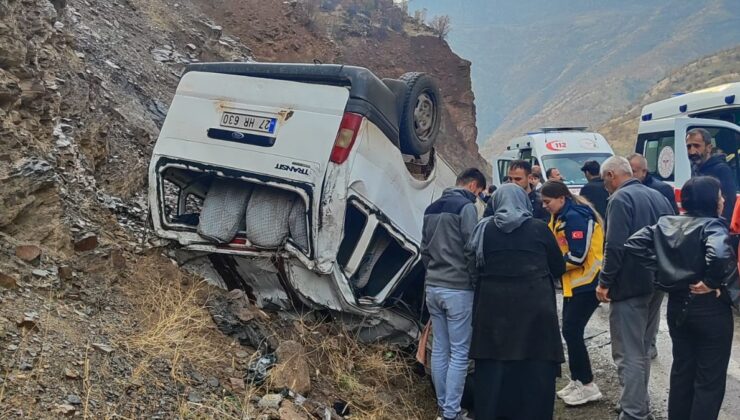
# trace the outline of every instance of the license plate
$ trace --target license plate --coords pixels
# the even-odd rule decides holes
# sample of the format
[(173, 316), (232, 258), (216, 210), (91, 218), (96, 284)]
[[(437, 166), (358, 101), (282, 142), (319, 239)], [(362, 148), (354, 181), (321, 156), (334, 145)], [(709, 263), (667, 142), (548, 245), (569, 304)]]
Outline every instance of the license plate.
[(224, 112), (221, 118), (220, 125), (226, 127), (268, 134), (274, 134), (276, 126), (277, 118), (271, 118), (238, 113)]

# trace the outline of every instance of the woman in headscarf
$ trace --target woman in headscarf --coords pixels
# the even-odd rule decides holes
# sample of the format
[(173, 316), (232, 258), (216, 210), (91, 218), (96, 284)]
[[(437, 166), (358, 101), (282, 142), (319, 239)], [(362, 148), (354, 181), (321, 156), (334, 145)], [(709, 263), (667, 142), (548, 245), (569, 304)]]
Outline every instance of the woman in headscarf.
[(476, 418), (484, 420), (504, 419), (551, 420), (553, 415), (556, 377), (560, 375), (560, 365), (565, 361), (558, 323), (553, 279), (565, 273), (565, 261), (554, 236), (544, 222), (533, 218), (531, 204), (525, 191), (517, 185), (505, 184), (495, 192), (493, 198), (493, 215), (483, 220), (477, 227), (467, 248), (469, 263), (477, 278), (473, 314), (473, 335), (469, 357), (475, 360), (475, 404)]

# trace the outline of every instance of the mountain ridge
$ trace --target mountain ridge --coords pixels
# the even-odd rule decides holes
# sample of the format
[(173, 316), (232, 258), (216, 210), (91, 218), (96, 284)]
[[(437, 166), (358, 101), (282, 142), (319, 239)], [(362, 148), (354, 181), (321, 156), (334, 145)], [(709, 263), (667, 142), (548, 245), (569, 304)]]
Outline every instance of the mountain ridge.
[(740, 43), (740, 3), (729, 0), (709, 0), (698, 2), (659, 0), (648, 4), (634, 0), (617, 3), (597, 0), (569, 2), (540, 0), (517, 4), (498, 1), (468, 0), (451, 1), (433, 0), (414, 0), (410, 4), (413, 9), (428, 8), (427, 16), (449, 14), (453, 20), (449, 41), (455, 51), (472, 62), (473, 87), (476, 94), (481, 151), (487, 159), (510, 138), (543, 125), (584, 125), (596, 127), (614, 116), (615, 112), (628, 106), (655, 82), (682, 64)]

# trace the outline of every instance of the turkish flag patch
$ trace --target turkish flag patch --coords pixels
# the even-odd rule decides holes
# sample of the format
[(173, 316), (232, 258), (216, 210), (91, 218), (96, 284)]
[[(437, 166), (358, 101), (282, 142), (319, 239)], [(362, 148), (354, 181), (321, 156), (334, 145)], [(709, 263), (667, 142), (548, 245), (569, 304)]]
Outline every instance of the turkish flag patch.
[(582, 231), (573, 231), (572, 234), (572, 239), (583, 239), (584, 237), (584, 232)]

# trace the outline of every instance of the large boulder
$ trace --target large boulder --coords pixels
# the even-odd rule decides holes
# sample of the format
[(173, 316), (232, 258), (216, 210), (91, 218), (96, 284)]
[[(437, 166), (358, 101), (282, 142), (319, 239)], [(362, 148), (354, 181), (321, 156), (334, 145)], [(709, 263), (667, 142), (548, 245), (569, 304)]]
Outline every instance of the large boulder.
[(301, 395), (307, 395), (311, 389), (310, 371), (304, 348), (300, 343), (291, 340), (280, 343), (276, 351), (278, 363), (271, 371), (269, 383), (273, 389), (282, 389), (287, 388)]

